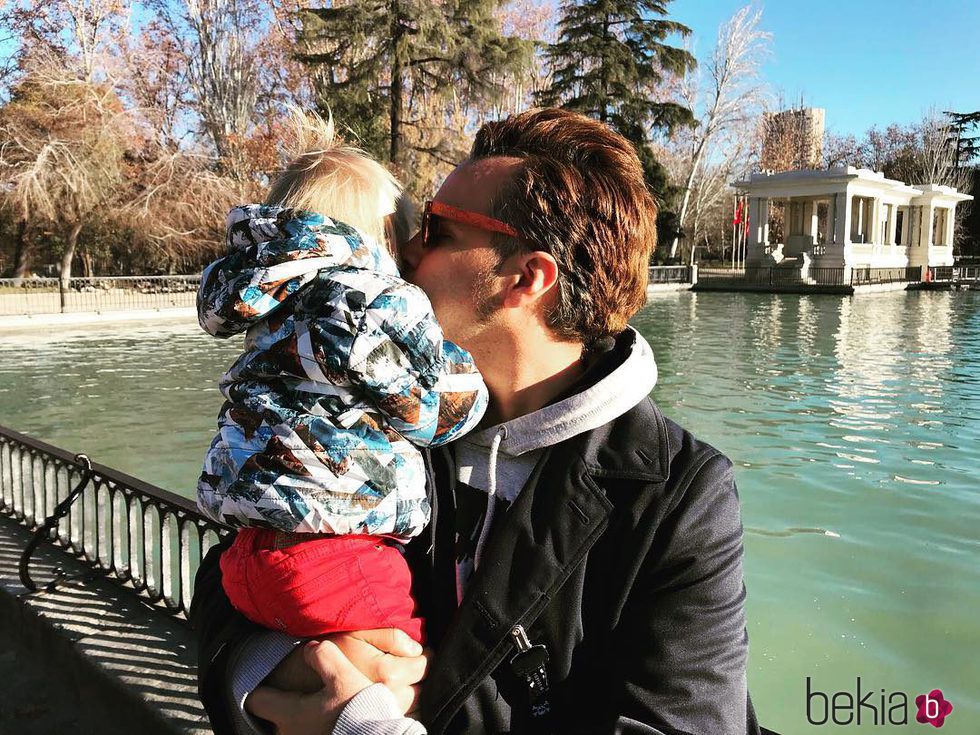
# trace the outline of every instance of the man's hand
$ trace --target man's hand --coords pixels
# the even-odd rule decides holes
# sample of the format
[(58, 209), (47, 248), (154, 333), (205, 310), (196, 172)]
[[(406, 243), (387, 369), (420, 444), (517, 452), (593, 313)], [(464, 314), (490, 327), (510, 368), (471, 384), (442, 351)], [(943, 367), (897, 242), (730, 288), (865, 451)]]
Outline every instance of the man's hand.
[(430, 654), (400, 629), (380, 629), (330, 635), (319, 647), (315, 642), (296, 648), (246, 700), (245, 705), (249, 712), (276, 725), (278, 735), (328, 734), (348, 701), (371, 683), (383, 683), (392, 691), (402, 711), (410, 715), (416, 709), (421, 682), (425, 676)]
[(301, 647), (300, 652), (305, 662), (322, 680), (322, 687), (319, 692), (298, 694), (284, 691), (268, 686), (260, 686), (248, 696), (244, 705), (250, 713), (274, 724), (276, 735), (323, 735), (331, 732), (344, 707), (353, 697), (372, 683), (367, 677), (355, 668), (335, 644), (328, 640), (321, 642), (311, 642)]

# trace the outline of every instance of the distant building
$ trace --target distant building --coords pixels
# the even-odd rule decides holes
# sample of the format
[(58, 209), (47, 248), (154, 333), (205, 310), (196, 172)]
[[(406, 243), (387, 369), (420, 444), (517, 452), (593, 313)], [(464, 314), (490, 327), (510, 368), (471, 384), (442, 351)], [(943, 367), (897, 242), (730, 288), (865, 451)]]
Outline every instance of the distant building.
[(758, 173), (732, 185), (748, 200), (749, 226), (745, 265), (799, 269), (804, 279), (811, 268), (887, 268), (913, 266), (948, 266), (953, 264), (954, 218), (956, 205), (974, 198), (951, 187), (932, 184), (908, 185), (900, 181), (888, 179), (881, 173), (847, 166), (828, 170), (798, 170), (772, 174)]
[(821, 108), (801, 108), (774, 113), (766, 113), (763, 120), (763, 143), (760, 162), (760, 168), (764, 171), (772, 171), (777, 172), (791, 170), (820, 168), (822, 164), (825, 117), (825, 110)]

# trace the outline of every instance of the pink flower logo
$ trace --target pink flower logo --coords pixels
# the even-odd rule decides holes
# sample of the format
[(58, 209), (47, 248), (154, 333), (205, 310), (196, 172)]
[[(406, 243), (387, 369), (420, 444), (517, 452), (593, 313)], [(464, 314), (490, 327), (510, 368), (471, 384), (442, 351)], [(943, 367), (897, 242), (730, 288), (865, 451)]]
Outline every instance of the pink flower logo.
[(953, 710), (953, 704), (945, 699), (940, 689), (934, 689), (930, 693), (917, 696), (915, 700), (918, 710), (916, 717), (917, 723), (930, 724), (937, 728), (942, 727), (946, 718)]

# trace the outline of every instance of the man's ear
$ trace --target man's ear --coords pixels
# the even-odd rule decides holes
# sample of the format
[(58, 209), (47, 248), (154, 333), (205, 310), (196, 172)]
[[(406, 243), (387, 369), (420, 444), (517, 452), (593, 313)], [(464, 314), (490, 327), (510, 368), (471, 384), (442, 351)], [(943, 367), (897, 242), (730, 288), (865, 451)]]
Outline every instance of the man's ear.
[(503, 307), (516, 307), (539, 300), (547, 296), (556, 288), (559, 271), (557, 262), (552, 255), (543, 251), (533, 251), (529, 253), (520, 253), (515, 255), (508, 271), (507, 283), (503, 297)]

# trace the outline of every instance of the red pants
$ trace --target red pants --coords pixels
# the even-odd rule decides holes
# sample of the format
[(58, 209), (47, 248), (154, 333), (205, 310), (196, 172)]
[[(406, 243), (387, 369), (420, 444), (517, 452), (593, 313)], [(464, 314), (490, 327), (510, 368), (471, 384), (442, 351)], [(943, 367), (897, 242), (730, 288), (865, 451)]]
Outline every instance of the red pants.
[(222, 554), (220, 561), (224, 589), (233, 606), (250, 620), (267, 628), (280, 630), (297, 637), (314, 637), (336, 632), (398, 627), (418, 642), (422, 642), (422, 620), (414, 616), (410, 570), (397, 543), (380, 537), (362, 535), (318, 536), (303, 538), (305, 534), (289, 534), (259, 529), (240, 529), (232, 546)]

